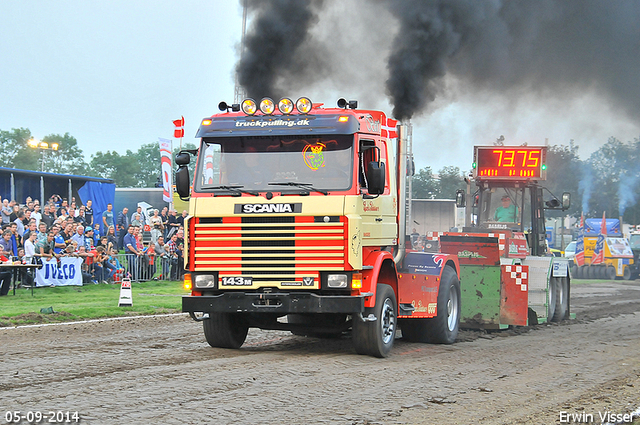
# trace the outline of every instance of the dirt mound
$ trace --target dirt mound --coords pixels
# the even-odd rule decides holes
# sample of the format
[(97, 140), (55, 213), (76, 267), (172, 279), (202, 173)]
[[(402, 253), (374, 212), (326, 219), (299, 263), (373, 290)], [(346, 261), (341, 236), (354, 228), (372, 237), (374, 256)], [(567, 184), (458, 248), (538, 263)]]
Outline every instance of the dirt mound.
[(55, 312), (49, 314), (33, 313), (27, 313), (16, 316), (10, 318), (5, 316), (0, 318), (0, 327), (10, 327), (20, 325), (54, 323), (73, 320), (76, 316), (67, 312)]

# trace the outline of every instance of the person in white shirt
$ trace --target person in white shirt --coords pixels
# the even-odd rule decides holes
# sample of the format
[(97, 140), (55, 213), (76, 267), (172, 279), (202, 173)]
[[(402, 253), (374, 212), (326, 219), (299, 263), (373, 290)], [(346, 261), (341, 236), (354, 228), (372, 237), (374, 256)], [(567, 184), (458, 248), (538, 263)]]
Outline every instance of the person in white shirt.
[(33, 212), (31, 214), (31, 218), (35, 218), (37, 227), (39, 225), (41, 218), (42, 220), (42, 215), (40, 211), (40, 205), (35, 203)]
[(28, 239), (25, 240), (24, 245), (25, 255), (24, 259), (28, 262), (32, 261), (31, 260), (35, 255), (35, 245), (37, 237), (37, 232), (30, 232)]

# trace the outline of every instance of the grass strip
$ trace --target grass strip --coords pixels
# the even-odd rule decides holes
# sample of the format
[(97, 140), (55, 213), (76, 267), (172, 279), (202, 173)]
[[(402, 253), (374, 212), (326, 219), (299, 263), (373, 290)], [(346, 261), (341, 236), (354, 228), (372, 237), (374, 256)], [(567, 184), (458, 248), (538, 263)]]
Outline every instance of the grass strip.
[[(120, 291), (120, 284), (91, 284), (80, 286), (43, 287), (34, 289), (33, 297), (29, 288), (17, 288), (15, 297), (12, 290), (7, 296), (0, 297), (0, 327), (45, 323), (50, 323), (113, 317), (172, 313), (181, 312), (181, 297), (189, 293), (182, 288), (182, 282), (176, 281), (149, 281), (151, 282), (132, 283), (132, 307), (118, 307)], [(52, 306), (54, 313), (41, 313), (41, 309), (46, 309)]]

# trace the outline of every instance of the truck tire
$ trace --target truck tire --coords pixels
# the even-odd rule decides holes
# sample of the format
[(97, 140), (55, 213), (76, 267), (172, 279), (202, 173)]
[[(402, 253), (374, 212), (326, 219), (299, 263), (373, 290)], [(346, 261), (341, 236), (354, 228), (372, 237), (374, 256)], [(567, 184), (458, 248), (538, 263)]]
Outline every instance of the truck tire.
[(571, 266), (570, 271), (571, 276), (576, 279), (579, 279), (579, 267), (575, 264)]
[[(286, 321), (290, 324), (302, 325), (307, 329), (301, 329), (291, 330), (290, 332), (295, 335), (319, 338), (337, 338), (341, 337), (343, 332), (340, 330), (331, 331), (330, 328), (339, 328), (341, 324), (344, 324), (346, 320), (346, 314), (289, 314)], [(315, 329), (322, 327), (328, 330), (319, 331)]]
[(358, 318), (354, 318), (352, 331), (355, 350), (359, 354), (370, 355), (376, 357), (383, 358), (388, 356), (393, 346), (397, 327), (397, 304), (395, 294), (391, 286), (384, 284), (378, 284), (377, 286), (375, 306), (371, 308), (365, 308), (363, 315), (366, 319), (371, 313), (375, 316), (376, 320), (372, 321), (363, 321)]
[(449, 266), (445, 266), (439, 288), (437, 307), (437, 316), (429, 319), (403, 319), (401, 323), (402, 334), (404, 339), (413, 342), (418, 342), (448, 344), (452, 344), (455, 340), (459, 331), (459, 324), (461, 307), (460, 300), (460, 285), (456, 274), (453, 268)]
[(575, 268), (574, 272), (571, 276), (575, 279), (583, 279), (583, 267), (581, 266), (574, 266)]
[(555, 315), (556, 308), (557, 302), (557, 282), (555, 277), (551, 277), (549, 281), (548, 294), (548, 301), (547, 320), (548, 322), (552, 321), (552, 320)]
[(457, 337), (459, 330), (459, 324), (461, 312), (461, 302), (460, 285), (459, 280), (455, 271), (451, 266), (445, 266), (442, 275), (438, 293), (437, 310), (437, 317), (428, 320), (427, 329), (429, 342), (441, 344), (452, 344)]
[(612, 266), (608, 266), (606, 269), (606, 274), (605, 279), (611, 280), (615, 280), (616, 276), (616, 271), (615, 267)]
[(623, 274), (623, 279), (626, 280), (630, 280), (631, 278), (631, 270), (629, 266), (625, 264)]
[(204, 334), (208, 343), (211, 347), (224, 348), (231, 348), (236, 349), (241, 347), (246, 339), (248, 331), (248, 326), (239, 314), (227, 313), (209, 313), (209, 319), (203, 320), (203, 326)]
[(556, 322), (562, 321), (565, 317), (568, 310), (569, 301), (568, 298), (569, 294), (568, 289), (568, 280), (565, 276), (565, 278), (557, 278), (553, 279), (556, 283), (556, 288), (555, 307), (553, 316), (551, 316), (551, 321)]
[(603, 265), (601, 270), (600, 273), (600, 278), (603, 279), (608, 279), (608, 266), (604, 265)]

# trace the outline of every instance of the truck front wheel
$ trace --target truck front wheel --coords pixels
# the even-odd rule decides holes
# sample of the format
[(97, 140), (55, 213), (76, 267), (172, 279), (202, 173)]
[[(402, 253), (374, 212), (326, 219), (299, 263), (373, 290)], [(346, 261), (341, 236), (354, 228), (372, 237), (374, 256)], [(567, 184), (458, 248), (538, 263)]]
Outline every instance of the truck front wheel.
[[(397, 313), (396, 315), (397, 304), (395, 294), (391, 286), (384, 284), (377, 284), (376, 301), (374, 308), (366, 308), (363, 314), (365, 321), (358, 318), (354, 318), (352, 332), (354, 345), (357, 353), (382, 358), (388, 356), (393, 346), (397, 327)], [(374, 316), (376, 320), (371, 320)]]
[(209, 318), (203, 321), (204, 334), (208, 343), (211, 347), (224, 348), (231, 348), (236, 349), (241, 347), (246, 339), (248, 331), (248, 326), (241, 315), (232, 313), (210, 313)]

